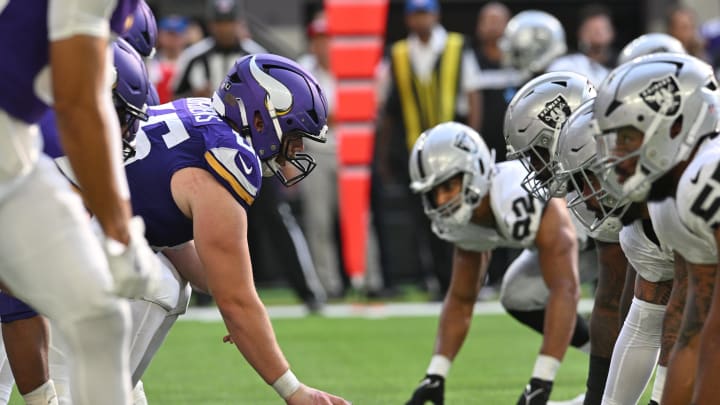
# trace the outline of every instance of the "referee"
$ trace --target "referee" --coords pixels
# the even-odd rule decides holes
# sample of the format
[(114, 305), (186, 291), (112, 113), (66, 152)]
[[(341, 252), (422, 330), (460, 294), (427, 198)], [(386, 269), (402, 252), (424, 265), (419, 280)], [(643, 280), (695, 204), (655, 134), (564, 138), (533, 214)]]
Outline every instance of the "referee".
[(207, 0), (207, 18), (210, 37), (204, 39), (186, 49), (179, 57), (176, 80), (174, 87), (176, 98), (191, 97), (211, 97), (214, 90), (219, 85), (238, 58), (253, 53), (266, 53), (265, 49), (251, 39), (242, 16), (242, 3), (238, 0)]

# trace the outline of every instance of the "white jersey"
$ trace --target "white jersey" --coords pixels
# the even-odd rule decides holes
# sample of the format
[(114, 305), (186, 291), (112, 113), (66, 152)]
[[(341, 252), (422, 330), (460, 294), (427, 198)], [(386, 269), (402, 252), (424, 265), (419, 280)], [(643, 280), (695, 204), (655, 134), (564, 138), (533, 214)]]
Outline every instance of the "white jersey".
[(672, 249), (658, 240), (650, 223), (644, 224), (642, 220), (637, 220), (631, 224), (623, 227), (619, 234), (621, 247), (628, 261), (641, 277), (651, 282), (657, 282), (671, 280), (674, 274), (674, 257)]
[(463, 249), (473, 251), (487, 251), (499, 247), (527, 248), (533, 246), (537, 232), (539, 228), (544, 207), (543, 202), (532, 197), (520, 184), (520, 180), (526, 176), (527, 172), (520, 161), (514, 160), (499, 163), (495, 165), (495, 170), (491, 179), (489, 194), (491, 210), (495, 221), (495, 227), (478, 225), (471, 222), (464, 226), (450, 229), (445, 229), (433, 224), (433, 230), (440, 238), (452, 243)]
[[(693, 257), (684, 257), (692, 263), (717, 263), (718, 257), (714, 231), (720, 224), (720, 137), (705, 142), (700, 148), (692, 161), (685, 170), (678, 183), (676, 203), (680, 219), (690, 231), (699, 236), (705, 243), (707, 247), (701, 254)], [(678, 249), (680, 253), (684, 254), (684, 249)]]
[(714, 230), (720, 223), (720, 139), (704, 141), (692, 161), (685, 170), (678, 184), (675, 198), (670, 198), (660, 203), (648, 203), (652, 221), (661, 242), (666, 243), (675, 251), (683, 256), (688, 262), (698, 264), (712, 264), (718, 261)]

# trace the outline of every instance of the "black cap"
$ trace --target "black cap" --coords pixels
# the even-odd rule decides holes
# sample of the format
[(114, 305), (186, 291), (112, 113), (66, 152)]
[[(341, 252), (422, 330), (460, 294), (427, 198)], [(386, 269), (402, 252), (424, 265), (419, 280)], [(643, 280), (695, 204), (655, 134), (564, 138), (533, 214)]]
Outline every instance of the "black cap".
[(238, 20), (241, 15), (241, 7), (242, 5), (240, 0), (207, 0), (207, 17), (208, 21), (231, 21)]

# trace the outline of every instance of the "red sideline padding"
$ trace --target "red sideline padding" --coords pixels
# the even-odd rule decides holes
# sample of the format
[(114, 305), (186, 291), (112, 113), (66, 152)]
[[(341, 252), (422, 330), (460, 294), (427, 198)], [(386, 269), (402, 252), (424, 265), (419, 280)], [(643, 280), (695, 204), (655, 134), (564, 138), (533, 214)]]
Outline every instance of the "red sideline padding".
[(377, 66), (382, 54), (382, 48), (383, 46), (381, 37), (358, 40), (354, 40), (332, 39), (330, 45), (330, 65), (332, 71), (338, 79), (351, 78), (364, 78), (373, 77)]
[(325, 0), (324, 5), (325, 12), (327, 17), (328, 29), (331, 35), (377, 35), (384, 36), (386, 27), (387, 11), (388, 0)]
[(370, 170), (366, 168), (362, 169), (352, 168), (354, 169), (342, 168), (339, 173), (340, 210), (340, 221), (344, 262), (348, 276), (353, 280), (364, 276), (366, 265), (367, 239), (369, 217)]
[(369, 165), (372, 161), (373, 155), (374, 133), (374, 127), (371, 123), (361, 125), (339, 125), (334, 129), (339, 143), (338, 148), (339, 161), (341, 165)]
[(375, 90), (372, 83), (362, 84), (345, 84), (341, 82), (338, 85), (336, 91), (336, 105), (335, 118), (337, 122), (348, 121), (370, 121), (374, 119), (376, 106)]

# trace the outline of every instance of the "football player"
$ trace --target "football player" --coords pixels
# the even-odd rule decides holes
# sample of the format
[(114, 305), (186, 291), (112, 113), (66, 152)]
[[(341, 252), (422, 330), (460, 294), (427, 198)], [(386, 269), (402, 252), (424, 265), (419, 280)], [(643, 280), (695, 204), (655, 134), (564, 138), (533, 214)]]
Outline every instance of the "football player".
[(509, 20), (502, 37), (498, 43), (503, 55), (503, 65), (517, 69), (528, 79), (544, 73), (548, 66), (558, 57), (564, 54), (567, 50), (565, 32), (560, 22), (551, 14), (537, 10), (527, 10), (519, 13)]
[[(704, 395), (714, 393), (716, 381), (704, 380), (695, 386), (701, 332), (709, 310), (718, 266), (716, 232), (718, 208), (714, 197), (718, 183), (715, 173), (720, 160), (720, 147), (716, 138), (719, 129), (718, 106), (720, 92), (711, 67), (696, 58), (687, 55), (663, 53), (644, 57), (617, 68), (601, 86), (593, 110), (597, 124), (598, 162), (603, 187), (617, 198), (632, 201), (649, 201), (648, 210), (659, 240), (671, 247), (686, 264), (688, 291), (681, 329), (670, 360), (662, 400), (664, 404), (713, 403), (717, 398)], [(710, 375), (715, 371), (703, 368), (712, 358), (709, 353), (700, 360), (700, 370)], [(691, 402), (694, 384), (697, 402)]]
[[(149, 64), (156, 51), (156, 44), (158, 36), (158, 30), (155, 16), (145, 0), (139, 0), (139, 4), (135, 11), (126, 21), (126, 26), (129, 26), (121, 37), (126, 40)], [(148, 93), (147, 106), (159, 105), (159, 96), (155, 87), (151, 82)]]
[[(508, 157), (519, 159), (529, 172), (520, 184), (537, 198), (546, 201), (553, 197), (566, 197), (566, 181), (555, 181), (554, 173), (557, 162), (555, 152), (560, 131), (570, 114), (582, 103), (595, 97), (595, 89), (586, 77), (572, 72), (551, 72), (540, 76), (527, 83), (514, 97), (506, 112), (504, 130), (509, 152)], [(580, 253), (580, 257), (589, 256), (591, 260), (581, 260), (580, 273), (581, 281), (598, 280), (595, 303), (590, 321), (590, 357), (585, 404), (600, 404), (609, 368), (612, 351), (621, 323), (619, 306), (625, 282), (626, 261), (615, 233), (609, 234), (596, 233), (595, 248), (585, 249)], [(535, 291), (545, 288), (539, 276), (535, 281), (535, 289), (519, 288), (507, 293), (532, 300), (539, 295)], [(503, 278), (503, 283), (512, 286), (515, 278), (528, 279), (527, 275), (509, 273)], [(520, 307), (507, 308), (510, 314), (543, 308), (531, 307), (526, 303)], [(578, 234), (587, 241), (589, 235), (578, 222)], [(593, 264), (596, 254), (597, 265)]]
[[(344, 399), (304, 386), (293, 374), (277, 343), (265, 310), (255, 291), (245, 232), (247, 228), (246, 209), (253, 203), (264, 176), (277, 176), (284, 185), (295, 184), (310, 173), (316, 165), (312, 157), (302, 152), (304, 139), (325, 142), (327, 115), (325, 98), (315, 79), (297, 64), (283, 57), (259, 54), (239, 59), (211, 99), (190, 97), (148, 109), (148, 118), (129, 139), (132, 145), (126, 164), (134, 212), (146, 220), (146, 238), (163, 255), (165, 275), (160, 295), (147, 295), (131, 304), (134, 313), (138, 309), (147, 320), (137, 331), (140, 338), (132, 349), (133, 381), (137, 381), (177, 317), (187, 306), (185, 279), (197, 288), (214, 296), (232, 341), (258, 373), (289, 404), (346, 404)], [(295, 170), (293, 177), (286, 177), (285, 171), (291, 165)]]
[(425, 377), (407, 404), (417, 405), (429, 400), (436, 404), (443, 404), (445, 377), (467, 334), (478, 293), (483, 284), (490, 251), (497, 246), (521, 247), (526, 248), (511, 266), (510, 273), (516, 267), (529, 267), (542, 276), (547, 287), (539, 301), (546, 302), (543, 343), (528, 385), (518, 404), (545, 404), (549, 398), (555, 375), (572, 337), (577, 315), (576, 308), (579, 297), (579, 284), (577, 264), (578, 246), (575, 231), (563, 200), (551, 199), (546, 203), (535, 198), (519, 185), (516, 179), (525, 177), (527, 173), (520, 161), (509, 161), (496, 164), (491, 153), (478, 133), (465, 125), (450, 122), (439, 125), (425, 132), (414, 145), (409, 163), (413, 191), (422, 195), (423, 205), (437, 235), (455, 245), (451, 284), (443, 306), (433, 355)]
[[(79, 1), (70, 3), (51, 0), (40, 5), (14, 0), (0, 3), (0, 51), (14, 62), (2, 64), (0, 89), (0, 220), (13, 236), (0, 242), (3, 287), (56, 322), (58, 334), (64, 335), (72, 358), (73, 388), (79, 404), (127, 404), (129, 397), (127, 350), (129, 339), (127, 304), (112, 293), (137, 297), (147, 291), (154, 268), (147, 260), (152, 254), (143, 237), (140, 221), (130, 221), (128, 187), (112, 139), (118, 128), (113, 124), (109, 88), (106, 84), (109, 29), (120, 33), (125, 17), (136, 7), (137, 1)], [(93, 234), (82, 204), (57, 172), (48, 158), (41, 155), (36, 124), (52, 104), (56, 110), (61, 137), (71, 163), (80, 175), (78, 181), (87, 191), (86, 202), (96, 213), (103, 232), (101, 242)], [(25, 395), (27, 401), (44, 401), (48, 382)]]
[(570, 210), (589, 232), (600, 240), (614, 239), (620, 246), (630, 266), (629, 275), (632, 279), (629, 288), (634, 289), (634, 297), (626, 318), (621, 315), (619, 325), (625, 320), (614, 347), (610, 346), (612, 357), (601, 404), (624, 404), (637, 403), (641, 396), (655, 366), (659, 350), (661, 359), (653, 389), (653, 399), (658, 399), (662, 391), (667, 355), (672, 347), (674, 335), (661, 336), (666, 307), (672, 286), (673, 272), (673, 255), (669, 248), (659, 242), (646, 211), (637, 204), (626, 205), (608, 195), (599, 186), (599, 181), (592, 168), (596, 160), (596, 147), (591, 123), (593, 118), (592, 109), (594, 100), (589, 100), (574, 111), (559, 134), (555, 156), (556, 162), (554, 177), (568, 183), (567, 187), (573, 197), (567, 202)]

